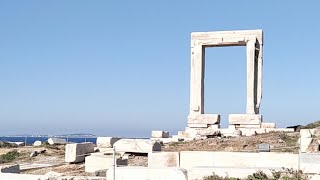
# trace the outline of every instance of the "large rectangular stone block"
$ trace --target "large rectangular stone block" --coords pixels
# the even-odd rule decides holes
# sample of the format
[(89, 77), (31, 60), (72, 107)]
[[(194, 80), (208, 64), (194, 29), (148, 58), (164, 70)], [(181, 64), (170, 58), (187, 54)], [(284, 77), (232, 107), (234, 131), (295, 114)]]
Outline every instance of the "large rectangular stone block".
[(312, 153), (301, 153), (300, 155), (299, 153), (300, 161), (300, 169), (305, 173), (316, 174), (320, 174), (320, 154)]
[(76, 143), (72, 144), (67, 144), (65, 148), (65, 161), (71, 163), (75, 163), (82, 162), (85, 160), (85, 156), (87, 156), (89, 152), (90, 153), (94, 152), (94, 144), (92, 143)]
[(220, 133), (225, 136), (228, 137), (238, 137), (242, 135), (242, 132), (240, 130), (236, 130), (236, 129), (229, 126), (229, 128), (223, 128), (219, 129)]
[(167, 131), (153, 130), (151, 134), (151, 137), (154, 138), (169, 138), (169, 132)]
[(235, 167), (255, 167), (257, 156), (258, 158), (258, 153), (254, 153), (236, 152), (213, 152), (213, 157), (214, 155), (213, 161), (214, 159), (213, 166)]
[(309, 137), (307, 138), (299, 138), (298, 141), (300, 145), (300, 152), (304, 153), (307, 152), (307, 148), (308, 149), (311, 142), (312, 142), (313, 138)]
[(289, 168), (298, 169), (299, 165), (299, 156), (298, 154), (288, 153), (267, 152), (259, 152), (256, 161), (256, 167), (263, 167), (282, 168), (282, 167)]
[[(119, 167), (115, 170), (116, 174), (115, 175), (117, 180), (169, 180), (188, 180), (187, 173), (184, 169), (176, 168), (159, 168), (139, 167)], [(113, 174), (114, 173), (113, 169), (109, 169), (107, 172), (107, 179), (113, 180)]]
[(229, 124), (261, 124), (262, 120), (262, 115), (256, 115), (240, 114), (230, 114), (229, 117)]
[(193, 115), (189, 115), (188, 118), (188, 124), (220, 124), (220, 115), (218, 114), (195, 114)]
[[(113, 167), (113, 156), (101, 155), (94, 155), (92, 156), (87, 156), (85, 159), (85, 172), (89, 172), (91, 173), (100, 170), (107, 170)], [(123, 159), (116, 157), (116, 165), (119, 166), (119, 165), (123, 166), (127, 166), (128, 164), (128, 163), (127, 159)]]
[(208, 151), (181, 151), (180, 154), (180, 168), (184, 168), (187, 169), (198, 166), (214, 166), (214, 152)]
[[(183, 168), (189, 169), (193, 167), (213, 166), (216, 167), (232, 167), (255, 168), (281, 168), (283, 167), (288, 168), (292, 168), (297, 169), (299, 163), (298, 154), (284, 153), (274, 153), (270, 152), (266, 153), (257, 153), (235, 152), (220, 152), (198, 151), (180, 151), (180, 167)], [(290, 159), (290, 161), (287, 160)]]
[(100, 148), (112, 148), (114, 143), (122, 138), (116, 137), (97, 137), (96, 144), (97, 142), (97, 147)]
[(311, 133), (310, 129), (300, 129), (300, 137), (305, 138), (311, 138), (312, 137), (312, 133)]
[(153, 153), (148, 153), (148, 167), (154, 167), (152, 168), (159, 167), (179, 167), (179, 152), (151, 152)]
[(159, 142), (150, 140), (151, 139), (121, 139), (114, 143), (114, 146), (116, 150), (116, 152), (125, 152), (142, 153), (147, 153), (155, 151), (161, 151), (161, 145)]
[(66, 144), (67, 143), (66, 139), (60, 138), (49, 138), (48, 141), (49, 144), (52, 145)]

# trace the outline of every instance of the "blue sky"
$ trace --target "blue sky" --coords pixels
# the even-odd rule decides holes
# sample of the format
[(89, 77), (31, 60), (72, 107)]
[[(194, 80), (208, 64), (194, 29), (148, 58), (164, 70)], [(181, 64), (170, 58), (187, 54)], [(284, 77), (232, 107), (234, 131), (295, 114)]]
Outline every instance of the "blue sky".
[[(208, 31), (254, 29), (264, 29), (264, 39), (263, 97), (260, 111), (266, 122), (276, 122), (279, 127), (298, 124), (304, 124), (320, 119), (320, 87), (319, 56), (320, 46), (319, 1), (297, 2), (291, 1), (184, 1), (180, 0), (172, 1), (95, 1), (73, 0), (42, 1), (38, 0), (21, 1), (15, 0), (1, 0), (0, 8), (0, 134), (57, 134), (83, 132), (101, 135), (148, 136), (153, 128), (167, 130), (175, 133), (186, 126), (189, 104), (190, 42), (190, 33), (194, 31)], [(246, 81), (245, 47), (230, 47), (226, 48), (206, 48), (206, 66), (205, 109), (206, 113), (218, 113), (222, 115), (222, 125), (226, 127), (228, 114), (245, 113)]]

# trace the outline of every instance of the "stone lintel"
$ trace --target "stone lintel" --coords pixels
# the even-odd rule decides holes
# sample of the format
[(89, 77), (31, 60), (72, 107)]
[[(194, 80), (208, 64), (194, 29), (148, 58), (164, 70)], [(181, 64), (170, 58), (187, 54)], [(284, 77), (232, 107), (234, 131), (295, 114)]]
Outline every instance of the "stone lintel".
[(210, 124), (208, 125), (215, 124), (220, 124), (220, 115), (218, 114), (193, 114), (188, 116), (188, 124)]
[(261, 124), (262, 120), (262, 115), (257, 115), (259, 114), (255, 115), (241, 114), (230, 114), (229, 117), (229, 124), (244, 124), (248, 125), (250, 124), (257, 125)]
[(242, 45), (246, 46), (246, 41), (256, 39), (261, 44), (262, 44), (263, 38), (263, 34), (262, 30), (258, 29), (259, 30), (251, 30), (225, 31), (205, 32), (193, 32), (191, 33), (191, 37), (192, 41), (191, 46), (197, 45), (212, 46), (223, 46)]

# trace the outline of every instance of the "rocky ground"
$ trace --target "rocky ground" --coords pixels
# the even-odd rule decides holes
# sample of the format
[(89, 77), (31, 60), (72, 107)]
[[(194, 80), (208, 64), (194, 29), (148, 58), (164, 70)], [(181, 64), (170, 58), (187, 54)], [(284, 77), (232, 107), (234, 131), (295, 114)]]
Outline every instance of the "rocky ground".
[[(238, 152), (242, 151), (249, 152), (256, 152), (258, 144), (267, 143), (271, 145), (271, 151), (276, 152), (289, 152), (298, 153), (298, 139), (299, 133), (294, 133), (274, 132), (271, 133), (247, 137), (232, 137), (234, 138), (220, 137), (211, 138), (200, 140), (196, 140), (189, 142), (177, 142), (166, 144), (161, 148), (164, 151), (229, 151)], [(30, 169), (22, 172), (22, 173), (33, 174), (45, 174), (51, 171), (68, 175), (76, 175), (93, 176), (98, 174), (92, 173), (86, 173), (84, 170), (84, 163), (73, 164), (65, 163), (64, 160), (64, 146), (55, 146), (45, 145), (47, 146), (33, 147), (24, 147), (8, 148), (10, 147), (0, 148), (0, 157), (6, 153), (14, 151), (18, 152), (18, 156), (10, 163), (15, 163), (24, 164), (28, 163), (39, 164), (49, 164), (54, 165), (51, 167)], [(135, 154), (129, 156), (129, 165), (142, 166), (147, 166), (147, 155), (144, 156)], [(30, 157), (30, 154), (36, 150), (44, 150), (46, 152), (35, 157)]]
[(211, 138), (200, 140), (196, 140), (189, 142), (175, 142), (164, 145), (162, 149), (164, 151), (219, 151), (242, 152), (256, 152), (258, 144), (264, 143), (271, 144), (271, 152), (289, 152), (298, 153), (298, 144), (299, 132), (286, 133), (284, 132), (273, 132), (254, 136), (244, 137), (221, 137)]

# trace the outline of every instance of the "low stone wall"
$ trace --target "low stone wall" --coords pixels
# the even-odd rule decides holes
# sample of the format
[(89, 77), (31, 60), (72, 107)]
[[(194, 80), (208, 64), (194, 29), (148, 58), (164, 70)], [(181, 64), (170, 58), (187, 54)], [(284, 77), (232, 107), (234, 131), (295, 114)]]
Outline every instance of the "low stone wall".
[(298, 169), (299, 165), (299, 154), (283, 153), (275, 153), (271, 152), (261, 153), (232, 152), (227, 152), (193, 151), (181, 151), (180, 154), (180, 167), (188, 169), (194, 167), (202, 166), (223, 167), (236, 167), (259, 168), (279, 168), (284, 167), (289, 168)]
[[(138, 167), (118, 167), (117, 169), (116, 167), (116, 172), (115, 176), (117, 180), (148, 180), (188, 180), (187, 174), (186, 170), (178, 168), (158, 168)], [(107, 172), (107, 179), (110, 180), (114, 179), (113, 178), (114, 173), (113, 169), (109, 169)]]
[(104, 177), (91, 177), (85, 176), (87, 177), (81, 176), (67, 176), (55, 177), (51, 177), (43, 175), (38, 175), (22, 174), (18, 174), (4, 173), (0, 173), (0, 180), (49, 180), (64, 180), (69, 179), (86, 180), (106, 180), (106, 178)]

